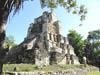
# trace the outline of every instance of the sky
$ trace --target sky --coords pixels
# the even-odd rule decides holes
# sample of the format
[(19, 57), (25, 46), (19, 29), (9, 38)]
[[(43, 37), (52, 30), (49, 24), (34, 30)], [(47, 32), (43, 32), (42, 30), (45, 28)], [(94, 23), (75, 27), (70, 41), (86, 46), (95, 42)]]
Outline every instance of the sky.
[[(73, 30), (71, 29), (75, 30), (85, 38), (87, 37), (89, 31), (94, 31), (92, 30), (100, 29), (100, 20), (99, 22), (100, 18), (100, 0), (79, 0), (79, 3), (84, 4), (86, 7), (88, 11), (86, 18), (86, 20), (82, 22), (82, 26), (79, 26), (80, 22), (81, 23), (79, 19), (81, 18), (77, 15), (74, 15), (66, 12), (65, 9), (64, 9), (60, 7), (54, 10), (54, 11), (57, 16), (58, 20), (60, 20), (61, 25), (61, 29), (62, 35), (67, 36), (69, 30)], [(43, 12), (49, 10), (47, 9), (41, 9), (40, 2), (37, 0), (33, 0), (35, 1), (30, 2), (32, 1), (26, 2), (24, 4), (24, 8), (22, 9), (17, 13), (15, 13), (17, 14), (13, 16), (11, 12), (9, 19), (8, 20), (7, 26), (7, 30), (6, 32), (7, 36), (11, 36), (10, 35), (14, 37), (16, 43), (18, 44), (22, 42), (27, 35), (27, 31), (30, 23), (33, 23), (35, 18), (40, 17), (38, 16), (42, 15)]]

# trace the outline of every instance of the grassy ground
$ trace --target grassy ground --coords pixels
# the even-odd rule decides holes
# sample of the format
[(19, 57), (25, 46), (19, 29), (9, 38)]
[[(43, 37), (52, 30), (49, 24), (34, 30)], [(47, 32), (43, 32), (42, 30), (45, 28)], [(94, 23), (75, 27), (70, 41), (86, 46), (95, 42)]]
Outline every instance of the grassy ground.
[(100, 75), (100, 72), (89, 72), (88, 75)]
[[(71, 69), (79, 68), (83, 68), (85, 66), (83, 65), (56, 65), (50, 66), (50, 65), (42, 68), (42, 69), (37, 67), (36, 65), (30, 64), (5, 64), (3, 67), (3, 72), (12, 71), (13, 72), (15, 67), (16, 67), (16, 71), (19, 72), (26, 72), (39, 71), (51, 72), (64, 70)], [(100, 72), (90, 72), (86, 75), (100, 75)], [(90, 67), (88, 64), (87, 67)]]
[(16, 66), (16, 71), (19, 71), (17, 72), (22, 71), (28, 71), (26, 72), (31, 71), (33, 71), (37, 69), (36, 65), (28, 64), (5, 64), (3, 67), (3, 71), (14, 71), (14, 70)]
[(41, 71), (47, 71), (45, 72), (52, 71), (56, 71), (69, 69), (72, 68), (70, 69), (79, 68), (83, 67), (83, 65), (56, 65), (43, 67), (42, 69), (38, 68), (36, 65), (28, 64), (5, 64), (3, 67), (3, 71), (14, 71), (15, 66), (17, 68), (15, 69), (19, 72), (20, 71), (28, 71), (26, 72), (31, 71), (39, 70), (38, 71), (40, 70)]

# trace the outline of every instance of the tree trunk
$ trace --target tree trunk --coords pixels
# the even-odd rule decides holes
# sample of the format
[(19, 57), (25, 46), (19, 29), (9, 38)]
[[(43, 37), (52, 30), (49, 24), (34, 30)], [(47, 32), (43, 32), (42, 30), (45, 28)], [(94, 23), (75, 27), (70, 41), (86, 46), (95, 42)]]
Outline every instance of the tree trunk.
[(3, 63), (0, 63), (0, 75), (2, 75), (2, 73)]
[[(10, 11), (9, 8), (10, 10), (10, 2), (8, 3), (9, 4), (5, 6), (5, 5), (7, 1), (7, 0), (0, 0), (0, 75), (2, 75), (2, 70), (4, 62), (4, 59), (6, 55), (6, 50), (5, 52), (4, 45), (5, 39), (6, 33), (5, 35), (7, 21)], [(8, 0), (9, 2), (11, 0)]]
[(5, 38), (6, 34), (5, 35), (7, 21), (8, 17), (8, 14), (6, 10), (2, 10), (0, 7), (0, 75), (2, 75), (3, 62), (4, 64), (3, 60), (6, 55), (6, 53), (4, 47)]
[(3, 62), (4, 64), (3, 60), (5, 56), (4, 43), (6, 34), (5, 36), (5, 24), (1, 24), (0, 22), (0, 75), (2, 74)]

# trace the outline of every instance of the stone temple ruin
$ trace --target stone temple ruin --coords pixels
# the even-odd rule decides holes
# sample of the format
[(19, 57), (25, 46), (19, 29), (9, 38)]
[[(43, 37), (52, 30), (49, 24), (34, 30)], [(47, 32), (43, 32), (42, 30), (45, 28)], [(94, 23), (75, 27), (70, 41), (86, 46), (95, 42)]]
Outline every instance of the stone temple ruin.
[[(53, 12), (43, 12), (42, 16), (39, 17), (34, 20), (34, 23), (31, 23), (29, 28), (28, 29), (27, 36), (21, 44), (17, 47), (13, 49), (12, 50), (9, 54), (13, 54), (12, 53), (15, 55), (11, 56), (14, 58), (10, 61), (14, 61), (12, 60), (14, 59), (18, 60), (13, 62), (22, 63), (32, 63), (38, 65), (60, 64), (79, 64), (78, 59), (75, 54), (74, 51), (73, 47), (68, 43), (67, 37), (62, 36), (59, 29), (60, 29), (60, 24), (56, 16)], [(16, 52), (15, 54), (13, 53)]]

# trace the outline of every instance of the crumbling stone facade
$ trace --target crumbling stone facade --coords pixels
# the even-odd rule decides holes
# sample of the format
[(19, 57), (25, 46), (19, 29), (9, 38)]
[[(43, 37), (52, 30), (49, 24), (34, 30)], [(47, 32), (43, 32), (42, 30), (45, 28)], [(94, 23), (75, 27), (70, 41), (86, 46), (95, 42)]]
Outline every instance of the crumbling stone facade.
[[(60, 32), (60, 24), (56, 16), (53, 12), (43, 12), (42, 16), (39, 17), (34, 20), (34, 23), (31, 23), (29, 28), (28, 29), (27, 36), (24, 40), (20, 45), (20, 51), (22, 51), (22, 53), (19, 58), (20, 58), (21, 62), (29, 62), (31, 59), (31, 62), (37, 65), (44, 66), (42, 65), (57, 64), (79, 64), (78, 60), (74, 52), (74, 50), (72, 46), (68, 43), (67, 37), (62, 36)], [(29, 54), (28, 61), (27, 59), (28, 53)], [(25, 57), (25, 53), (26, 51), (26, 55)]]

